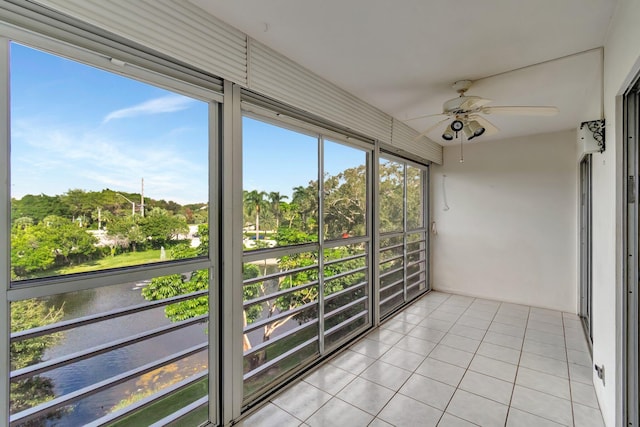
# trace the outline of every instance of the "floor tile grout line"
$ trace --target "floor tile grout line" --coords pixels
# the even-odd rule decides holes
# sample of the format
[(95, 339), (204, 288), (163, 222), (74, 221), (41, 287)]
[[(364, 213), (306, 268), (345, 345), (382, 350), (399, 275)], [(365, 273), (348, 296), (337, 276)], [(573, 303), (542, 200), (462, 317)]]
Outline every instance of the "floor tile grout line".
[[(516, 367), (516, 371), (515, 376), (513, 381), (513, 385), (511, 395), (508, 406), (507, 415), (504, 426), (506, 427), (508, 422), (512, 406), (514, 394), (521, 362), (524, 350), (524, 346), (526, 335), (526, 325), (525, 330), (522, 341), (522, 345), (520, 350), (520, 354), (517, 366)], [(528, 324), (531, 312), (531, 307), (529, 307), (527, 314), (527, 320), (525, 324)]]
[[(372, 422), (376, 419), (395, 397), (399, 394), (399, 390), (403, 387), (406, 382), (410, 377), (410, 375), (397, 390), (393, 390), (394, 392), (393, 394), (387, 402), (382, 407), (374, 417), (374, 419)], [(439, 303), (433, 311), (432, 309), (432, 312), (439, 307), (447, 300), (451, 297), (451, 294), (449, 294), (449, 296)], [(429, 355), (425, 356), (425, 361), (428, 356)], [(380, 418), (383, 422), (384, 420)], [(428, 317), (428, 315), (424, 317)], [(418, 400), (414, 399), (412, 400), (416, 400), (416, 401)], [(423, 403), (423, 404), (425, 403), (421, 402), (419, 403)], [(406, 396), (404, 395), (403, 395), (401, 396)], [(366, 379), (365, 377), (364, 379)], [(430, 404), (429, 406), (431, 406)], [(369, 424), (371, 424), (370, 422)], [(406, 334), (405, 335), (406, 337)], [(423, 361), (424, 363), (424, 360)], [(414, 371), (415, 373), (415, 370)]]
[(575, 427), (575, 419), (573, 395), (573, 388), (571, 384), (571, 373), (569, 367), (569, 357), (568, 350), (566, 346), (566, 333), (564, 329), (564, 316), (562, 316), (563, 330), (563, 336), (565, 344), (565, 351), (567, 359), (567, 375), (569, 379), (569, 392), (571, 412), (571, 415), (574, 427)]
[[(477, 353), (478, 346), (473, 354), (473, 356), (469, 362), (463, 374), (457, 384), (454, 391), (451, 396), (451, 397), (447, 403), (437, 424), (439, 424), (443, 417), (446, 412), (447, 414), (447, 410), (453, 399), (458, 390), (462, 390), (460, 386), (469, 369), (470, 366)], [(491, 323), (497, 314), (502, 303), (498, 304), (498, 308), (494, 314), (490, 323), (491, 325)], [(483, 336), (481, 342), (485, 339), (484, 338), (488, 332), (488, 326)], [(478, 299), (474, 298), (474, 301)], [(467, 308), (468, 309), (464, 311), (466, 312), (469, 309)], [(506, 423), (506, 417), (505, 419), (505, 425)], [(464, 420), (467, 421), (469, 420)]]
[[(467, 350), (449, 346), (441, 342), (449, 334), (476, 341), (479, 341), (479, 343), (474, 352), (470, 352), (472, 356), (471, 360), (467, 365), (461, 378), (458, 382), (453, 393), (441, 415), (438, 422), (440, 422), (451, 402), (457, 390), (462, 390), (460, 386), (464, 377), (470, 370), (471, 361), (478, 355), (478, 351), (483, 342), (507, 349), (516, 350), (512, 347), (504, 346), (500, 344), (495, 344), (485, 340), (489, 331), (500, 335), (500, 332), (490, 331), (491, 324), (496, 321), (495, 317), (500, 314), (501, 309), (504, 307), (505, 303), (500, 301), (494, 312), (493, 316), (489, 322), (489, 326), (485, 329), (475, 328), (479, 330), (484, 330), (481, 340), (474, 338), (457, 334), (451, 330), (457, 325), (471, 327), (471, 326), (458, 323), (462, 317), (472, 309), (478, 305), (474, 305), (478, 298), (470, 298), (471, 302), (467, 304), (465, 310), (459, 313), (453, 321), (445, 321), (450, 324), (445, 331), (439, 331), (443, 333), (441, 338), (436, 342), (428, 340), (423, 340), (418, 337), (412, 337), (414, 338), (429, 342), (435, 345), (442, 345), (460, 351), (467, 351)], [(277, 405), (273, 400), (269, 399), (266, 404), (271, 403), (279, 409), (283, 411), (297, 421), (299, 421), (303, 424), (323, 408), (335, 397), (339, 400), (374, 417), (371, 422), (374, 422), (378, 416), (388, 405), (391, 400), (398, 395), (400, 390), (414, 374), (418, 374), (416, 371), (425, 360), (428, 359), (433, 349), (425, 354), (421, 353), (415, 353), (410, 350), (398, 347), (401, 350), (420, 356), (422, 360), (414, 369), (409, 369), (399, 366), (393, 365), (410, 373), (409, 377), (395, 390), (382, 386), (390, 390), (393, 390), (393, 394), (389, 399), (375, 415), (338, 397), (338, 394), (356, 380), (357, 377), (369, 381), (371, 381), (361, 376), (363, 371), (358, 374), (354, 374), (354, 378), (350, 380), (341, 387), (334, 393), (330, 393), (308, 382), (307, 384), (332, 396), (304, 420), (302, 420), (285, 409)], [(527, 308), (527, 316), (525, 329), (520, 348), (520, 353), (516, 367), (516, 374), (513, 383), (510, 402), (508, 403), (507, 416), (505, 420), (505, 425), (508, 420), (511, 409), (511, 405), (516, 384), (517, 378), (519, 372), (524, 351), (524, 346), (528, 331), (535, 331), (551, 334), (543, 330), (528, 327), (528, 323), (532, 319), (531, 314), (534, 307), (526, 306), (522, 306)], [(571, 387), (572, 376), (570, 370), (571, 363), (568, 356), (569, 350), (567, 346), (567, 328), (565, 324), (565, 317), (561, 315), (562, 322), (564, 346), (566, 360), (560, 360), (533, 353), (530, 354), (559, 362), (565, 362), (567, 377), (569, 384), (570, 399), (572, 414), (572, 420), (575, 424), (575, 415), (573, 409), (573, 391)], [(440, 308), (449, 301), (454, 294), (448, 294), (446, 298), (442, 299), (433, 309), (427, 306), (421, 306), (426, 310), (431, 310), (426, 314), (416, 315), (422, 318), (421, 322), (428, 318), (436, 310)], [(381, 358), (397, 345), (397, 342), (391, 345), (389, 345), (381, 341), (377, 341), (381, 344), (388, 345), (389, 348), (372, 359), (386, 363)], [(413, 326), (405, 332), (401, 332), (390, 329), (389, 330), (403, 336), (401, 339), (411, 336), (409, 334), (418, 324), (407, 323), (400, 319), (398, 320)], [(567, 400), (567, 399), (542, 391), (523, 386), (522, 387), (548, 395), (560, 399)], [(430, 404), (406, 395), (402, 394), (402, 396), (410, 398), (415, 401), (433, 408), (436, 408)], [(557, 376), (548, 372), (541, 371), (537, 369), (527, 368), (535, 371), (544, 373), (548, 375)], [(494, 359), (492, 356), (482, 356), (506, 363), (511, 363), (500, 359)], [(481, 395), (471, 392), (470, 393), (493, 401), (494, 400)], [(598, 408), (594, 408), (589, 405), (584, 406), (601, 411), (598, 403)], [(435, 381), (442, 382), (421, 374), (420, 374), (420, 375)], [(576, 366), (588, 368), (589, 367), (577, 363)], [(527, 411), (522, 411), (538, 417), (541, 415), (533, 414)], [(368, 355), (354, 351), (354, 352), (370, 358)], [(589, 384), (578, 381), (582, 384), (593, 386), (593, 383)], [(346, 349), (349, 350), (353, 347), (354, 343)], [(444, 321), (442, 319), (432, 318), (435, 320)], [(455, 304), (455, 306), (460, 307), (460, 304)], [(440, 361), (444, 364), (449, 362)], [(540, 418), (548, 419), (545, 416)], [(343, 369), (336, 366), (334, 368)], [(491, 378), (497, 378), (495, 377), (489, 375)], [(304, 378), (300, 380), (306, 382)], [(495, 401), (500, 404), (503, 404), (501, 402)], [(443, 384), (451, 385), (452, 384), (444, 383)], [(547, 322), (551, 325), (554, 323)], [(485, 312), (489, 310), (481, 310)], [(574, 350), (577, 352), (580, 350)]]

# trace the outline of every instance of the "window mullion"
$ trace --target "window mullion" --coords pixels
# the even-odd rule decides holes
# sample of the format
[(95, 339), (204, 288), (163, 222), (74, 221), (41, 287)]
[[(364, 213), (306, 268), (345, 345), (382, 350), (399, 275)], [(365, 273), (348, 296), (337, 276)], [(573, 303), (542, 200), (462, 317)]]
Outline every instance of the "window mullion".
[(4, 287), (0, 295), (0, 341), (3, 349), (0, 353), (0, 372), (8, 373), (0, 378), (0, 412), (5, 414), (5, 418), (1, 423), (8, 423), (9, 412), (9, 381), (10, 363), (9, 358), (10, 346), (8, 345), (10, 337), (10, 309), (7, 292), (10, 281), (10, 270), (9, 265), (10, 253), (10, 235), (9, 231), (10, 217), (10, 177), (9, 160), (10, 156), (9, 139), (9, 40), (0, 37), (0, 129), (5, 129), (0, 136), (0, 170), (2, 175), (0, 181), (5, 184), (0, 186), (0, 223), (4, 230), (0, 234), (0, 270), (4, 275), (3, 279)]

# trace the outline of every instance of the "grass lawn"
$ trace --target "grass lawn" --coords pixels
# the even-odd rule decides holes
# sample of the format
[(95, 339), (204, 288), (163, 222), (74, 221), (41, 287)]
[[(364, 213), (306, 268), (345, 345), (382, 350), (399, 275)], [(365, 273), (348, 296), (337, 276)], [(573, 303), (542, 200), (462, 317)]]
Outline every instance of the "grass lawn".
[[(151, 405), (109, 426), (117, 426), (147, 426), (169, 415), (187, 405), (206, 395), (208, 383), (206, 378), (195, 383), (176, 393), (158, 401)], [(206, 407), (189, 414), (188, 419), (181, 420), (182, 425), (196, 426), (206, 421), (208, 412)]]
[(161, 249), (151, 249), (151, 250), (136, 252), (130, 252), (114, 256), (107, 256), (103, 258), (78, 265), (60, 268), (55, 270), (47, 271), (46, 276), (57, 275), (62, 275), (115, 268), (157, 262), (161, 261), (160, 256)]

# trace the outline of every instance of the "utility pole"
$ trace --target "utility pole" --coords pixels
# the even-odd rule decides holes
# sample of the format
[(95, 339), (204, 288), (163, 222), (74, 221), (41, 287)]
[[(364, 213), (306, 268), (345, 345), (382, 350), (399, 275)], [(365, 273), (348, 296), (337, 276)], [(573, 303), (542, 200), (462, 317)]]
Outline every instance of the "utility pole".
[(141, 178), (141, 196), (140, 211), (141, 217), (143, 217), (145, 216), (144, 209), (144, 178)]

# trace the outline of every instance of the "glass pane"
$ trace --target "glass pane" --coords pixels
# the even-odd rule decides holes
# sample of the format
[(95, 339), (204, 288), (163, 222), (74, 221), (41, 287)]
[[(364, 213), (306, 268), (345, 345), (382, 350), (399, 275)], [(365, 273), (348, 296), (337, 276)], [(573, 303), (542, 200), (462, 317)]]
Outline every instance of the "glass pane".
[(252, 250), (266, 247), (281, 246), (318, 241), (318, 139), (293, 131), (250, 118), (243, 117), (243, 165), (244, 215), (243, 241), (245, 250)]
[(324, 142), (324, 198), (323, 203), (324, 225), (324, 239), (329, 240), (366, 235), (367, 191), (367, 155), (364, 151), (329, 141)]
[[(324, 252), (324, 334), (333, 335), (333, 343), (340, 337), (344, 337), (354, 330), (354, 323), (363, 326), (368, 320), (366, 316), (369, 306), (368, 258), (365, 244), (357, 244), (327, 249)], [(345, 333), (336, 333), (341, 329), (345, 329)], [(355, 320), (363, 318), (365, 322)]]
[(402, 231), (404, 228), (404, 164), (388, 160), (381, 158), (379, 166), (379, 198), (380, 202), (379, 221), (380, 233), (396, 231)]
[(261, 389), (269, 383), (297, 369), (302, 361), (318, 352), (318, 271), (317, 252), (302, 252), (275, 258), (265, 255), (264, 259), (243, 264), (244, 285), (243, 290), (245, 332), (243, 337), (245, 398)]
[(197, 250), (199, 239), (198, 225), (208, 221), (208, 104), (167, 90), (13, 43), (11, 49), (11, 280), (54, 276), (206, 255)]
[[(17, 426), (54, 421), (53, 425), (83, 425), (117, 412), (131, 410), (130, 406), (146, 399), (163, 396), (160, 401), (130, 416), (126, 420), (141, 419), (147, 425), (207, 395), (208, 391), (208, 296), (195, 295), (182, 301), (146, 309), (132, 308), (178, 294), (189, 294), (207, 288), (208, 276), (205, 270), (104, 287), (11, 303), (11, 414), (20, 417), (20, 412), (33, 408), (42, 410), (32, 421), (18, 422)], [(34, 328), (59, 325), (63, 322), (77, 322), (71, 327), (37, 336), (20, 336)], [(88, 394), (70, 401), (60, 409), (48, 410), (43, 407), (52, 398), (67, 398), (75, 392)], [(127, 376), (122, 383), (115, 382), (92, 394), (90, 389), (119, 376)], [(124, 309), (132, 309), (132, 313), (117, 313)]]
[(407, 183), (407, 229), (411, 230), (424, 227), (425, 206), (424, 201), (424, 193), (423, 170), (419, 168), (407, 165), (406, 169)]
[(410, 299), (418, 294), (426, 288), (427, 279), (426, 274), (427, 269), (426, 258), (427, 254), (426, 247), (426, 236), (424, 232), (412, 233), (407, 236), (407, 289), (408, 299)]

